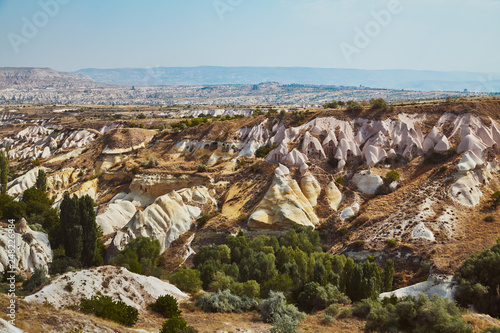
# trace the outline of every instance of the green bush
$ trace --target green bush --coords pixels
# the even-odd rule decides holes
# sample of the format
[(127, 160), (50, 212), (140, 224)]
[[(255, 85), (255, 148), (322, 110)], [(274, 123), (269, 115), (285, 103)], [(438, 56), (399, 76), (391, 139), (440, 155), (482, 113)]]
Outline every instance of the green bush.
[(330, 101), (332, 102), (328, 102), (323, 105), (324, 108), (329, 108), (334, 109), (338, 108), (339, 105), (337, 101), (335, 100)]
[(500, 333), (500, 327), (490, 327), (486, 328), (486, 329), (481, 332), (483, 333)]
[(202, 283), (200, 276), (200, 271), (188, 268), (181, 268), (175, 272), (169, 275), (168, 280), (180, 289), (186, 292), (193, 293), (197, 292), (201, 289)]
[(98, 294), (100, 295), (94, 296), (90, 299), (82, 298), (80, 305), (80, 311), (85, 314), (92, 314), (102, 318), (116, 322), (125, 326), (131, 327), (138, 321), (138, 311), (134, 308), (125, 304), (123, 301), (114, 301), (111, 297)]
[(397, 246), (398, 242), (396, 239), (390, 239), (386, 241), (388, 247), (393, 248)]
[(259, 307), (259, 311), (261, 315), (263, 321), (268, 322), (274, 322), (281, 318), (288, 318), (294, 320), (301, 321), (305, 319), (305, 315), (301, 312), (292, 304), (287, 304), (284, 294), (281, 292), (275, 292), (271, 291), (269, 297), (269, 298), (263, 300)]
[(339, 314), (339, 308), (337, 304), (332, 304), (326, 308), (325, 313), (329, 315), (334, 317)]
[(344, 185), (344, 178), (340, 177), (336, 179), (335, 178), (335, 182), (339, 184)]
[(494, 192), (491, 196), (491, 201), (490, 201), (495, 208), (499, 206), (500, 204), (500, 191), (496, 191), (498, 192)]
[(271, 147), (267, 146), (262, 146), (258, 148), (255, 153), (255, 157), (260, 158), (265, 158), (269, 153), (269, 152), (275, 148), (275, 146)]
[(156, 302), (149, 305), (152, 310), (160, 314), (166, 318), (170, 318), (180, 316), (181, 312), (178, 307), (177, 300), (173, 296), (169, 295), (164, 295), (157, 298)]
[(387, 172), (385, 178), (390, 182), (398, 181), (400, 178), (400, 176), (398, 172), (394, 170)]
[(59, 255), (54, 254), (54, 258), (53, 260), (49, 265), (49, 272), (51, 276), (62, 274), (63, 274), (70, 271), (81, 268), (81, 262), (77, 260), (68, 257), (63, 254), (59, 254)]
[(372, 109), (379, 109), (386, 110), (388, 107), (388, 105), (386, 101), (382, 98), (378, 98), (376, 99), (371, 99), (369, 102), (371, 106)]
[(173, 317), (168, 320), (164, 322), (161, 329), (160, 328), (160, 333), (194, 333), (199, 332), (191, 326), (187, 325), (186, 321), (179, 317)]
[(335, 322), (335, 318), (332, 316), (328, 314), (325, 314), (323, 318), (321, 320), (321, 324), (324, 325), (328, 325), (334, 322)]
[(347, 110), (350, 111), (354, 111), (358, 112), (363, 110), (363, 106), (358, 102), (352, 101), (348, 101), (347, 104)]
[(234, 295), (228, 290), (216, 292), (203, 296), (198, 300), (196, 304), (202, 308), (206, 312), (240, 312), (249, 311), (255, 309), (258, 305), (257, 301), (249, 298), (245, 296), (241, 297)]
[(136, 165), (131, 168), (131, 173), (135, 175), (138, 174), (140, 169), (138, 168), (140, 167)]
[(48, 280), (47, 274), (45, 270), (37, 268), (38, 269), (35, 269), (32, 275), (29, 279), (25, 280), (22, 285), (24, 290), (30, 293), (40, 286)]
[(116, 257), (111, 260), (111, 263), (126, 268), (130, 271), (138, 274), (149, 275), (158, 275), (158, 271), (156, 266), (159, 258), (160, 250), (160, 244), (158, 240), (153, 240), (148, 237), (143, 237), (141, 236), (136, 238), (126, 245), (124, 249)]
[(207, 166), (205, 164), (202, 164), (198, 165), (197, 171), (200, 172), (206, 172), (207, 170)]
[(478, 312), (486, 313), (494, 317), (500, 317), (500, 300), (498, 297), (498, 291), (500, 287), (500, 239), (495, 246), (485, 250), (479, 254), (475, 254), (466, 259), (460, 268), (455, 274), (455, 278), (458, 283), (458, 287), (456, 293), (456, 299), (459, 304), (465, 307), (472, 304)]
[(456, 305), (445, 298), (435, 295), (430, 299), (426, 296), (421, 294), (418, 298), (409, 296), (394, 303), (390, 302), (379, 303), (371, 307), (370, 311), (366, 318), (365, 331), (390, 332), (445, 332), (468, 333), (472, 330), (463, 319), (459, 310)]

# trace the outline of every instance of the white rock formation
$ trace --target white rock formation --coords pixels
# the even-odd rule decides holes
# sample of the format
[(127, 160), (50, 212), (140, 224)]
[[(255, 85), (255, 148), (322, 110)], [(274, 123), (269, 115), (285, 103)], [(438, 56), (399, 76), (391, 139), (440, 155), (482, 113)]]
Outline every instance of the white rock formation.
[(423, 239), (431, 241), (434, 241), (435, 239), (434, 235), (431, 230), (428, 229), (423, 222), (420, 222), (413, 230), (411, 235), (413, 239)]
[[(13, 244), (13, 240), (16, 247), (15, 253), (17, 262), (17, 268), (19, 272), (25, 276), (33, 272), (37, 267), (48, 271), (48, 265), (52, 260), (52, 253), (47, 234), (40, 232), (32, 231), (26, 223), (24, 217), (18, 224), (13, 232), (9, 232), (9, 228), (4, 228), (0, 229), (0, 272), (3, 271), (9, 270), (9, 250), (8, 246)], [(14, 234), (14, 238), (10, 238), (9, 234)], [(25, 236), (30, 234), (32, 236)]]
[(82, 297), (89, 298), (99, 293), (112, 297), (116, 300), (120, 300), (142, 312), (147, 310), (149, 304), (155, 301), (159, 296), (170, 295), (174, 297), (179, 301), (183, 301), (189, 299), (187, 295), (171, 284), (151, 276), (145, 276), (133, 273), (122, 267), (108, 266), (101, 266), (101, 267), (84, 270), (68, 272), (54, 279), (47, 285), (38, 292), (25, 298), (26, 302), (32, 302), (42, 304), (45, 302), (52, 304), (55, 308), (60, 309), (70, 305), (78, 304)]
[(381, 293), (378, 298), (382, 300), (387, 297), (392, 297), (393, 295), (399, 298), (410, 296), (418, 297), (419, 294), (423, 294), (428, 296), (430, 298), (436, 294), (442, 297), (447, 298), (451, 301), (453, 301), (455, 292), (457, 287), (452, 281), (452, 275), (444, 279), (438, 277), (430, 276), (427, 281), (419, 283), (390, 292)]
[(136, 207), (132, 202), (123, 200), (117, 200), (112, 203), (110, 203), (106, 210), (101, 214), (96, 217), (96, 223), (102, 228), (103, 235), (107, 235), (112, 233), (126, 225), (129, 222), (136, 212)]
[(249, 218), (248, 227), (252, 229), (269, 229), (278, 230), (287, 229), (296, 224), (315, 227), (319, 222), (311, 204), (302, 192), (299, 186), (295, 180), (286, 178), (282, 176), (276, 176), (266, 194)]
[(322, 146), (317, 138), (311, 136), (309, 132), (306, 132), (303, 137), (303, 139), (301, 147), (301, 151), (305, 154), (310, 158), (321, 159), (326, 159), (326, 156)]
[(326, 198), (329, 203), (330, 206), (334, 211), (338, 211), (337, 210), (340, 205), (342, 201), (342, 194), (336, 185), (333, 181), (329, 183), (325, 189)]
[(482, 195), (482, 191), (478, 188), (481, 184), (476, 173), (468, 171), (465, 175), (457, 179), (457, 181), (452, 185), (451, 190), (451, 194), (452, 198), (456, 200), (460, 203), (464, 205), (469, 207), (473, 207), (477, 205), (480, 201)]
[(24, 333), (27, 331), (22, 330), (11, 324), (8, 321), (1, 318), (0, 319), (0, 332), (5, 333)]
[(321, 187), (319, 183), (316, 179), (310, 172), (306, 172), (306, 173), (301, 179), (300, 183), (300, 187), (303, 193), (313, 207), (317, 206), (317, 202), (318, 196), (319, 196), (321, 191)]
[(387, 154), (385, 150), (379, 147), (373, 146), (374, 145), (370, 145), (365, 148), (364, 153), (365, 158), (368, 166), (371, 167), (375, 166), (377, 163), (386, 158), (387, 158)]
[(147, 237), (160, 242), (162, 252), (169, 247), (171, 243), (181, 235), (190, 229), (192, 223), (198, 218), (201, 213), (201, 209), (195, 205), (215, 204), (215, 200), (211, 196), (211, 192), (205, 187), (200, 186), (192, 188), (178, 191), (173, 191), (168, 194), (159, 197), (143, 211), (138, 210), (132, 218), (121, 231), (117, 231), (111, 243), (110, 250), (116, 252), (121, 251), (129, 241), (140, 236)]
[(342, 210), (340, 217), (343, 221), (344, 220), (350, 217), (355, 216), (359, 211), (359, 207), (360, 209), (359, 203), (356, 202), (350, 206)]
[(484, 163), (475, 153), (471, 151), (467, 151), (461, 159), (457, 167), (458, 170), (463, 172), (475, 169), (477, 165), (478, 166), (482, 166), (485, 164)]
[(23, 175), (18, 177), (7, 184), (8, 191), (6, 192), (11, 196), (15, 196), (23, 193), (27, 189), (35, 185), (39, 170), (47, 172), (51, 169), (44, 167), (35, 167)]
[(374, 194), (379, 186), (383, 184), (383, 179), (378, 175), (374, 174), (369, 171), (362, 171), (355, 174), (352, 179), (360, 191), (366, 194)]

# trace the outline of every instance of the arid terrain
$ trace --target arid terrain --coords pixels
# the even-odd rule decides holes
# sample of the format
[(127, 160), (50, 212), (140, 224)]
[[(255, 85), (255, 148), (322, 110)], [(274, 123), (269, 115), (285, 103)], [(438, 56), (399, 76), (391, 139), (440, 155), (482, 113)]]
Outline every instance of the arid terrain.
[[(205, 245), (222, 244), (227, 236), (243, 231), (250, 239), (258, 235), (279, 236), (295, 225), (309, 226), (319, 231), (323, 249), (329, 253), (346, 255), (359, 263), (371, 258), (382, 267), (389, 258), (395, 262), (394, 290), (428, 280), (441, 282), (455, 272), (467, 257), (494, 245), (500, 236), (500, 212), (491, 203), (491, 195), (500, 189), (498, 157), (500, 153), (500, 100), (493, 98), (475, 98), (404, 105), (380, 109), (367, 106), (357, 111), (338, 108), (307, 107), (290, 110), (267, 108), (255, 113), (256, 106), (223, 110), (211, 106), (159, 108), (150, 106), (5, 105), (0, 108), (2, 147), (8, 153), (10, 170), (7, 194), (17, 197), (34, 185), (39, 169), (47, 173), (47, 191), (55, 200), (54, 207), (58, 207), (65, 191), (80, 196), (88, 194), (97, 202), (97, 222), (103, 232), (102, 240), (106, 248), (106, 261), (114, 257), (135, 237), (146, 236), (159, 241), (162, 253), (161, 264), (168, 274), (182, 265), (192, 268), (192, 255)], [(131, 330), (96, 317), (83, 315), (61, 300), (70, 300), (73, 294), (52, 280), (19, 303), (21, 328), (28, 332), (73, 332), (80, 327), (83, 332), (126, 332)], [(188, 296), (179, 294), (184, 320), (201, 332), (267, 332), (271, 326), (262, 322), (257, 312), (234, 314), (208, 314), (201, 311)], [(18, 269), (27, 278), (34, 268), (48, 268), (54, 254), (38, 230), (34, 241), (20, 243), (25, 248)], [(328, 326), (320, 323), (323, 311), (307, 317), (300, 327), (303, 332), (362, 332), (365, 321), (352, 317), (338, 319)], [(135, 327), (145, 332), (156, 332), (164, 319), (143, 307)], [(469, 314), (465, 317), (475, 332), (500, 322), (477, 314)], [(148, 291), (150, 299), (172, 285), (158, 279)], [(106, 268), (91, 279), (99, 280), (116, 274)], [(140, 305), (134, 293), (120, 291), (125, 299)], [(127, 271), (133, 283), (144, 284), (144, 277)], [(107, 289), (96, 284), (92, 292), (117, 292), (117, 286)], [(0, 294), (0, 306), (5, 307), (9, 298)], [(60, 292), (40, 293), (51, 285)], [(207, 216), (205, 223), (199, 224), (199, 216)], [(169, 119), (156, 115), (169, 112)], [(399, 176), (391, 180), (389, 171)]]

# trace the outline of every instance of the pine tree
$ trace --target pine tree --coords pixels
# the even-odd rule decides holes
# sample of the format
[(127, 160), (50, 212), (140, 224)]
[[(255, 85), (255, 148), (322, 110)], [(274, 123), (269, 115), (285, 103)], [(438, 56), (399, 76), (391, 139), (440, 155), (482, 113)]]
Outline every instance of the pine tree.
[(38, 173), (35, 186), (39, 189), (45, 192), (46, 192), (47, 188), (47, 177), (45, 171), (41, 170), (39, 170)]

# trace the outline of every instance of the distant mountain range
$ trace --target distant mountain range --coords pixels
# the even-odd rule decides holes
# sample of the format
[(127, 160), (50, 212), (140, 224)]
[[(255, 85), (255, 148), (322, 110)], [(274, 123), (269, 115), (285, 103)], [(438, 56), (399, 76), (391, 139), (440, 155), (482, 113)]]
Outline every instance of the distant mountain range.
[(75, 73), (87, 75), (95, 81), (110, 84), (144, 86), (173, 85), (206, 85), (229, 84), (255, 84), (263, 82), (278, 82), (284, 84), (300, 84), (350, 86), (362, 86), (376, 88), (399, 89), (425, 91), (461, 91), (496, 92), (500, 92), (500, 77), (482, 73), (462, 72), (450, 72), (407, 70), (367, 70), (351, 69), (288, 67), (223, 67), (204, 66), (200, 67), (161, 67), (145, 69), (141, 68), (106, 69), (82, 69)]
[(101, 83), (94, 82), (90, 77), (83, 74), (70, 73), (66, 72), (59, 72), (49, 68), (10, 67), (0, 67), (0, 87), (36, 88), (61, 88), (94, 87), (105, 86)]

